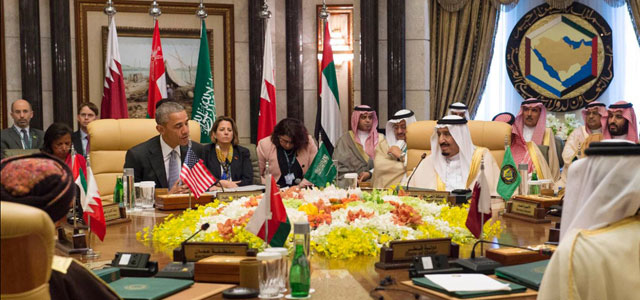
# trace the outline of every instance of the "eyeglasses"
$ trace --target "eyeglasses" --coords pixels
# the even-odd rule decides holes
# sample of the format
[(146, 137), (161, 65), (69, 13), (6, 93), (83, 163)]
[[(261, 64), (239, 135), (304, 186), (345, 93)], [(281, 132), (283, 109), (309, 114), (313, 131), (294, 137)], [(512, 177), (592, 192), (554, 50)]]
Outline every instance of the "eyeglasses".
[(293, 141), (289, 139), (289, 140), (286, 139), (282, 137), (279, 137), (279, 141), (281, 145), (284, 144), (282, 145), (286, 145), (288, 144), (293, 145)]

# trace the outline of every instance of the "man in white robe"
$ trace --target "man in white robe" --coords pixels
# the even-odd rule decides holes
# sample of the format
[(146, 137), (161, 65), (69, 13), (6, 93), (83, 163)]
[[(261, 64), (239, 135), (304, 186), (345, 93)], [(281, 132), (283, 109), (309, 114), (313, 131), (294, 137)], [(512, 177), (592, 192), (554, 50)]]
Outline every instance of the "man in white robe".
[(640, 146), (629, 142), (606, 140), (601, 143), (594, 143), (586, 150), (587, 158), (573, 162), (569, 172), (561, 224), (560, 242), (547, 267), (539, 290), (538, 299), (637, 299), (640, 291), (640, 217), (639, 213), (640, 205)]
[(461, 102), (456, 102), (449, 105), (448, 115), (456, 115), (464, 118), (468, 120), (470, 120), (470, 118), (467, 105)]
[[(541, 101), (534, 98), (530, 98), (522, 102), (521, 108), (512, 127), (511, 148), (514, 160), (516, 164), (529, 164), (528, 173), (531, 174), (536, 171), (538, 179), (551, 179), (555, 184), (560, 178), (560, 169), (558, 156), (556, 148), (555, 137), (551, 129), (546, 127), (546, 109)], [(541, 149), (545, 149), (547, 153), (546, 158)]]
[(593, 101), (586, 106), (582, 111), (582, 115), (585, 125), (579, 127), (573, 130), (566, 142), (562, 154), (564, 165), (558, 186), (565, 187), (567, 172), (569, 167), (573, 161), (582, 157), (584, 152), (588, 145), (588, 141), (597, 141), (601, 140), (603, 123), (606, 122), (607, 116), (606, 105), (597, 101)]
[(624, 101), (620, 101), (610, 105), (607, 114), (607, 120), (606, 125), (603, 130), (603, 139), (612, 139), (627, 140), (638, 144), (638, 133), (636, 117), (632, 104)]
[(416, 119), (413, 111), (406, 109), (402, 109), (395, 113), (386, 124), (386, 139), (382, 140), (377, 144), (374, 162), (375, 171), (373, 175), (373, 188), (387, 188), (395, 184), (399, 184), (406, 173), (406, 153), (407, 149), (406, 138), (407, 126), (416, 121)]
[(484, 174), (491, 191), (491, 195), (496, 195), (497, 181), (500, 173), (498, 165), (488, 149), (473, 145), (466, 119), (459, 116), (449, 115), (438, 121), (431, 139), (431, 154), (424, 159), (414, 170), (414, 175), (404, 186), (432, 189), (442, 191), (452, 191), (458, 189), (472, 189), (480, 174), (481, 163), (484, 163)]

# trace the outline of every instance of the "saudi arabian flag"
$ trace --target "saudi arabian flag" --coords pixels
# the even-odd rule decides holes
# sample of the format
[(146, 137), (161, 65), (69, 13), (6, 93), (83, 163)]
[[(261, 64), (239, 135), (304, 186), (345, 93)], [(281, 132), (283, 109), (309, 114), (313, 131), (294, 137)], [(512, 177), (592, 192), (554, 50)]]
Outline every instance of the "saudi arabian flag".
[(318, 110), (317, 122), (316, 127), (315, 134), (319, 141), (325, 144), (329, 155), (333, 155), (333, 150), (336, 145), (338, 140), (342, 134), (339, 96), (336, 72), (330, 40), (329, 27), (329, 23), (326, 21), (324, 32), (322, 62), (321, 66), (322, 74), (320, 86), (321, 109)]
[(497, 187), (497, 192), (504, 200), (508, 201), (518, 187), (521, 181), (521, 178), (518, 172), (509, 146), (507, 146), (503, 160), (500, 172), (500, 176), (499, 181)]
[(196, 121), (200, 124), (201, 134), (200, 143), (212, 143), (209, 134), (216, 117), (216, 111), (212, 76), (210, 60), (210, 55), (206, 31), (205, 21), (203, 19), (201, 30), (200, 46), (197, 69), (192, 113), (192, 119)]
[(324, 143), (321, 143), (317, 153), (311, 165), (305, 175), (305, 179), (312, 183), (318, 187), (325, 187), (328, 183), (332, 183), (335, 179), (337, 174), (337, 170), (327, 149)]

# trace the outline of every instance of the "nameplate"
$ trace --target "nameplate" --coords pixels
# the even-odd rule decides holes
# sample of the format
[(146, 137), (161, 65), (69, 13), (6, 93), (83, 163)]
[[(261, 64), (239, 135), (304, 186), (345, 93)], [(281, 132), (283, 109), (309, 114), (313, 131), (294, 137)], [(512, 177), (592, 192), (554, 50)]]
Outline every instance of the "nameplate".
[(449, 192), (447, 191), (428, 191), (424, 190), (420, 191), (416, 190), (415, 191), (409, 190), (410, 191), (405, 191), (406, 196), (416, 197), (424, 200), (430, 202), (439, 202), (448, 201), (449, 196)]
[(217, 192), (216, 194), (216, 198), (221, 201), (228, 202), (233, 201), (231, 200), (239, 198), (243, 197), (247, 197), (257, 195), (259, 195), (263, 193), (263, 191), (259, 190), (255, 191), (246, 191), (224, 192)]
[(450, 256), (451, 238), (442, 238), (440, 239), (429, 239), (405, 241), (398, 241), (390, 242), (390, 247), (393, 251), (392, 261), (399, 261), (412, 260), (416, 256), (443, 255)]
[(197, 261), (201, 259), (213, 256), (218, 256), (222, 255), (227, 256), (247, 256), (247, 252), (249, 248), (248, 243), (223, 243), (201, 242), (194, 242), (192, 243), (186, 243), (184, 246), (185, 254), (188, 261)]
[(511, 212), (532, 217), (536, 216), (535, 215), (536, 209), (539, 205), (536, 203), (523, 201), (515, 200), (516, 199), (512, 200), (512, 207)]
[(119, 203), (109, 203), (111, 204), (107, 204), (103, 205), (103, 207), (104, 217), (106, 222), (119, 219), (123, 216), (120, 215)]

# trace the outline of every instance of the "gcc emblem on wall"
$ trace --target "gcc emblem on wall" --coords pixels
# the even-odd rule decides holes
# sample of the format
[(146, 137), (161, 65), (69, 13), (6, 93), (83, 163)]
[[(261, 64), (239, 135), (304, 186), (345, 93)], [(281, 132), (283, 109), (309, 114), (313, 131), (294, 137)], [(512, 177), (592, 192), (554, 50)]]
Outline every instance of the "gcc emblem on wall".
[(538, 98), (543, 100), (547, 109), (554, 111), (566, 111), (578, 109), (595, 100), (604, 92), (613, 78), (612, 45), (611, 29), (603, 18), (592, 9), (584, 5), (575, 2), (565, 10), (551, 9), (548, 4), (540, 5), (523, 16), (511, 32), (506, 51), (507, 69), (513, 85), (523, 98)]

